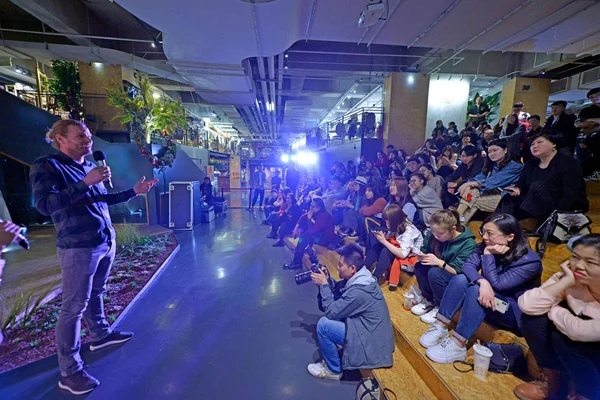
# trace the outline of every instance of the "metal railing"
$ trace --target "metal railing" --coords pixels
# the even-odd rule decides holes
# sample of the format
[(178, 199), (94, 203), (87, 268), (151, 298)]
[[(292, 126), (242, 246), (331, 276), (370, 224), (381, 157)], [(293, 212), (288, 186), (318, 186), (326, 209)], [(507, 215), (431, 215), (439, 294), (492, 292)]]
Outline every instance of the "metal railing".
[[(365, 138), (381, 138), (383, 131), (383, 117), (384, 109), (381, 107), (362, 107), (335, 119), (322, 124), (317, 128), (313, 129), (307, 136), (307, 146), (312, 148), (327, 147), (338, 145), (352, 141), (358, 141)], [(368, 126), (367, 118), (369, 114), (374, 114), (375, 121), (372, 126)], [(340, 123), (344, 128), (343, 134), (337, 130)], [(347, 126), (350, 121), (355, 122)]]

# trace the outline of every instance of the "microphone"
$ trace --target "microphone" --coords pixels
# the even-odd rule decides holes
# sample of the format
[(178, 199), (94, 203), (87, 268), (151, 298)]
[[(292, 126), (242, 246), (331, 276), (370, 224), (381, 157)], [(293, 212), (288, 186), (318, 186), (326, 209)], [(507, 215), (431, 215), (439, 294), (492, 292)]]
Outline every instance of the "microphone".
[[(101, 166), (107, 166), (106, 161), (106, 157), (103, 151), (97, 150), (93, 152), (93, 157), (96, 162)], [(113, 187), (112, 183), (110, 178), (107, 178), (105, 181), (108, 187), (112, 189)]]
[[(30, 249), (30, 244), (28, 240), (22, 233), (18, 234), (16, 241), (23, 249), (28, 250)], [(4, 221), (0, 219), (0, 223), (4, 222)]]

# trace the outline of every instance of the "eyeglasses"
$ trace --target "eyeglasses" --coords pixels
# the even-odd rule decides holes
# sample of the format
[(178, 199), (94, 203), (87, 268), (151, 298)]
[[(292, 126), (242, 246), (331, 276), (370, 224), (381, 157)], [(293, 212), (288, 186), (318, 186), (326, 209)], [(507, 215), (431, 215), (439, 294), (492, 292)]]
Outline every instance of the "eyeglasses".
[(487, 235), (488, 238), (491, 239), (496, 237), (505, 236), (501, 233), (497, 233), (493, 232), (494, 231), (480, 229), (479, 232), (480, 236), (483, 237)]

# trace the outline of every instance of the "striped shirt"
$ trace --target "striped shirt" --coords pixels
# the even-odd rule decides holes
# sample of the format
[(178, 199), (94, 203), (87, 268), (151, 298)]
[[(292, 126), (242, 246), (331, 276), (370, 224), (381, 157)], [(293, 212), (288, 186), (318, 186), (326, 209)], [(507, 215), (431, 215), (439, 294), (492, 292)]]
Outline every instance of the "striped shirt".
[(115, 233), (111, 220), (108, 207), (128, 200), (136, 195), (133, 189), (117, 193), (108, 194), (103, 182), (89, 187), (82, 179), (97, 166), (85, 159), (82, 165), (63, 153), (53, 155), (42, 157), (34, 161), (30, 173), (35, 207), (42, 215), (51, 216), (57, 232), (57, 247), (62, 249), (71, 248), (92, 248), (115, 240)]

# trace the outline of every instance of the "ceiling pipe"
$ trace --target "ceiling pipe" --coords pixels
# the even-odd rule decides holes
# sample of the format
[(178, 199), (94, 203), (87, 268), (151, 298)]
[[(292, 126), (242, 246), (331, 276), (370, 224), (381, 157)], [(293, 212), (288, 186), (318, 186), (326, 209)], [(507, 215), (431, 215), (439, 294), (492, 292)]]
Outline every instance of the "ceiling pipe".
[[(368, 48), (381, 31), (387, 22), (387, 21), (391, 19), (394, 13), (402, 1), (403, 0), (398, 0), (392, 9), (393, 10), (388, 9), (388, 13), (387, 18), (382, 22), (384, 23), (380, 24), (377, 30), (369, 42), (368, 42), (367, 46)], [(385, 0), (388, 1), (390, 0)], [(388, 6), (389, 8), (389, 3)]]
[(270, 55), (267, 59), (269, 79), (270, 79), (269, 85), (270, 87), (270, 96), (271, 108), (268, 112), (268, 117), (270, 118), (273, 129), (273, 135), (275, 136), (278, 131), (277, 127), (276, 110), (277, 110), (275, 105), (276, 101), (275, 78), (275, 57)]
[[(508, 49), (506, 50), (502, 50), (503, 53), (512, 48), (517, 46), (522, 43), (527, 41), (534, 37), (542, 34), (564, 22), (573, 17), (579, 14), (581, 10), (578, 10), (562, 19), (559, 23), (555, 24), (548, 28), (545, 28), (518, 42)], [(568, 8), (575, 4), (580, 2), (576, 0), (568, 3), (561, 7), (560, 9), (553, 13), (536, 22), (527, 29), (531, 29), (543, 24), (546, 20), (552, 17), (558, 13), (562, 13)], [(482, 55), (488, 54), (487, 53), (503, 46), (511, 41), (515, 37), (522, 33), (522, 30), (516, 33), (498, 43), (486, 50), (482, 52)]]
[[(147, 43), (151, 44), (156, 42), (154, 40), (112, 37), (91, 35), (75, 34), (71, 33), (51, 32), (36, 31), (4, 28), (0, 28), (0, 32), (5, 32), (22, 33), (42, 35), (49, 36), (72, 37), (76, 37), (90, 39), (121, 41), (132, 42)], [(161, 44), (163, 42), (158, 42)]]
[(562, 46), (550, 49), (547, 53), (559, 52), (559, 50), (562, 50), (579, 42), (584, 41), (587, 39), (600, 33), (600, 29), (591, 33), (579, 36), (577, 39), (571, 41), (567, 44)]
[(261, 80), (260, 83), (262, 91), (263, 99), (262, 103), (259, 103), (259, 107), (261, 111), (266, 117), (267, 125), (266, 123), (267, 133), (273, 133), (271, 126), (269, 115), (269, 112), (267, 108), (267, 102), (269, 101), (267, 85), (266, 80), (265, 82), (266, 75), (264, 63), (264, 57), (257, 57), (257, 62), (258, 66), (259, 76)]
[(338, 55), (360, 56), (369, 57), (383, 57), (406, 58), (419, 58), (428, 57), (423, 55), (401, 54), (396, 54), (374, 53), (357, 53), (347, 52), (325, 51), (299, 50), (288, 50), (287, 53), (317, 54)]
[(445, 9), (429, 26), (410, 43), (407, 47), (408, 50), (410, 48), (421, 39), (445, 16), (462, 0), (455, 0), (452, 4)]
[(310, 12), (305, 34), (305, 40), (308, 41), (310, 36), (310, 32), (311, 30), (315, 12), (316, 12), (317, 0), (313, 0)]
[(278, 60), (278, 69), (277, 76), (278, 83), (277, 100), (277, 109), (281, 112), (282, 116), (282, 120), (283, 118), (283, 114), (284, 114), (281, 109), (282, 99), (283, 81), (284, 62), (284, 58), (283, 53), (279, 55)]
[[(501, 18), (489, 27), (479, 33), (468, 41), (459, 46), (457, 51), (449, 58), (444, 61), (435, 67), (432, 71), (437, 69), (438, 70), (444, 65), (448, 62), (453, 59), (458, 55), (463, 52), (468, 45), (482, 36), (509, 18), (513, 15), (521, 10), (529, 4), (537, 0), (528, 0), (523, 3)], [(425, 75), (431, 75), (431, 70), (430, 72)]]

